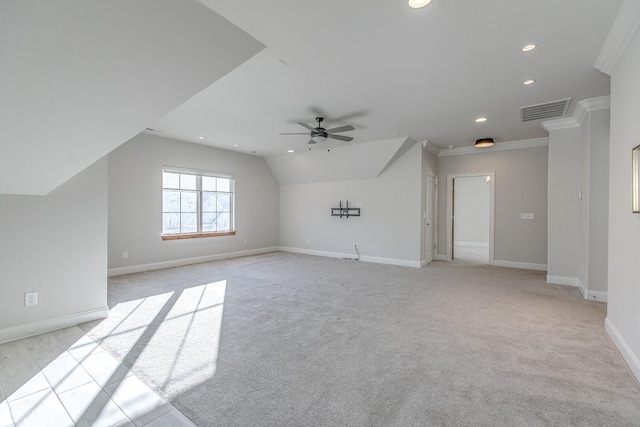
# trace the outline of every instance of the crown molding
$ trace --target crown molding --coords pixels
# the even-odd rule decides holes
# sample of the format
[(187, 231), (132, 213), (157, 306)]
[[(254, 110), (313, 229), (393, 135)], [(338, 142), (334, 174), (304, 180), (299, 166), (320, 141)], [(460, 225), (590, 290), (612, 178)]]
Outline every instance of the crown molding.
[(595, 68), (606, 74), (610, 75), (633, 37), (640, 26), (640, 2), (636, 0), (625, 0), (620, 9), (603, 47), (595, 63)]
[(611, 108), (610, 107), (610, 95), (587, 99), (580, 101), (574, 110), (573, 117), (571, 117), (546, 121), (541, 123), (541, 126), (548, 131), (579, 127), (586, 116), (588, 112)]
[(461, 147), (440, 150), (439, 157), (474, 154), (480, 154), (484, 153), (517, 149), (531, 148), (536, 147), (548, 146), (549, 140), (547, 137), (541, 138), (525, 140), (497, 143), (494, 146), (480, 149), (473, 146)]
[(426, 140), (422, 141), (423, 149), (428, 152), (436, 156), (440, 156), (439, 155), (442, 150), (438, 147)]

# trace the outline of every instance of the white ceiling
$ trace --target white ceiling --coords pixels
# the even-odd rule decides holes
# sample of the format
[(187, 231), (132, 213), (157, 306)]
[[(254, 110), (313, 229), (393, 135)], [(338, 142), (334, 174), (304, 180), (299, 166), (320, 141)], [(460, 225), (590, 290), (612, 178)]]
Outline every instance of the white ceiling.
[[(2, 0), (0, 4), (0, 160), (0, 194), (44, 195), (140, 132), (150, 123), (159, 119), (261, 50), (263, 45), (209, 9), (195, 2), (180, 0), (64, 0), (60, 1)], [(233, 40), (234, 48), (228, 49), (228, 40)]]
[[(469, 146), (479, 137), (491, 136), (499, 143), (547, 136), (539, 121), (521, 123), (519, 107), (572, 97), (569, 115), (579, 100), (609, 94), (609, 77), (595, 69), (594, 65), (621, 4), (621, 0), (434, 0), (424, 9), (410, 9), (405, 0), (381, 1), (359, 0), (300, 0), (244, 1), (200, 0), (206, 5), (266, 45), (266, 49), (158, 121), (150, 124), (160, 135), (263, 156), (285, 155), (286, 150), (307, 151), (308, 136), (282, 136), (280, 132), (303, 132), (297, 121), (313, 124), (315, 115), (323, 115), (328, 119), (327, 128), (351, 123), (357, 130), (343, 133), (356, 138), (350, 143), (329, 140), (320, 147), (371, 142), (405, 135), (419, 141), (427, 140), (442, 148)], [(534, 42), (539, 47), (526, 54), (520, 48)], [(473, 120), (482, 115), (489, 120), (479, 125)], [(537, 80), (531, 87), (521, 84), (526, 79)]]
[[(324, 148), (408, 137), (446, 147), (470, 146), (477, 138), (489, 136), (501, 142), (547, 136), (539, 122), (520, 123), (519, 107), (572, 97), (572, 109), (580, 100), (609, 94), (609, 77), (593, 68), (622, 0), (434, 0), (425, 9), (410, 9), (404, 0), (259, 0), (136, 0), (65, 0), (59, 1), (3, 0), (0, 4), (0, 117), (0, 194), (45, 194), (146, 128), (155, 128), (158, 135), (269, 157), (286, 155), (286, 150), (307, 151), (308, 136), (280, 136), (281, 132), (305, 131), (296, 122), (313, 123), (316, 115), (325, 115), (327, 128), (351, 123), (356, 129), (343, 134), (355, 137), (351, 144), (330, 140), (313, 148)], [(539, 46), (527, 54), (520, 49), (530, 42)], [(473, 122), (479, 115), (489, 118), (483, 125)], [(523, 86), (523, 80), (537, 79), (533, 86)]]

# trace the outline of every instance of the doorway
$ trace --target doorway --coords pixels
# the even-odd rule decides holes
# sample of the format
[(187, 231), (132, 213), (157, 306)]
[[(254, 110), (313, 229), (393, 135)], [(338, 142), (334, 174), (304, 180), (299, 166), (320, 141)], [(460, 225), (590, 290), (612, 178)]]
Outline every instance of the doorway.
[(494, 259), (494, 226), (495, 172), (481, 173), (453, 174), (448, 175), (447, 192), (447, 259), (472, 264), (486, 264), (493, 265)]

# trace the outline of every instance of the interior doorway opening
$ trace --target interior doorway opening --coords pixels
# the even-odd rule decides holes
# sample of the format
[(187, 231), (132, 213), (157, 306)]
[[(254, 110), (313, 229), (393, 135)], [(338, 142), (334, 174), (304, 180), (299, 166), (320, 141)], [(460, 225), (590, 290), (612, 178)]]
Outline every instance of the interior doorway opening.
[(482, 173), (454, 174), (448, 175), (447, 208), (447, 259), (472, 264), (487, 264), (492, 265), (494, 261), (494, 251), (493, 232), (494, 226), (495, 172)]

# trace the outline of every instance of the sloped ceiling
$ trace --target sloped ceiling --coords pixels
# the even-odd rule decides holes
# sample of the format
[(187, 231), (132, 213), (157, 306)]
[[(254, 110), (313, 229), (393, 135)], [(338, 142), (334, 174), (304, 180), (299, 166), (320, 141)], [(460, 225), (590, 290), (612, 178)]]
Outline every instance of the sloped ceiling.
[(302, 184), (352, 180), (373, 179), (377, 177), (387, 168), (410, 149), (417, 142), (404, 136), (391, 139), (371, 142), (364, 144), (338, 146), (330, 149), (322, 149), (265, 158), (279, 184)]
[(143, 130), (235, 68), (264, 48), (262, 44), (205, 6), (190, 0), (115, 0), (103, 1), (75, 0), (53, 1), (3, 0), (0, 4), (0, 113), (0, 194), (44, 195)]

